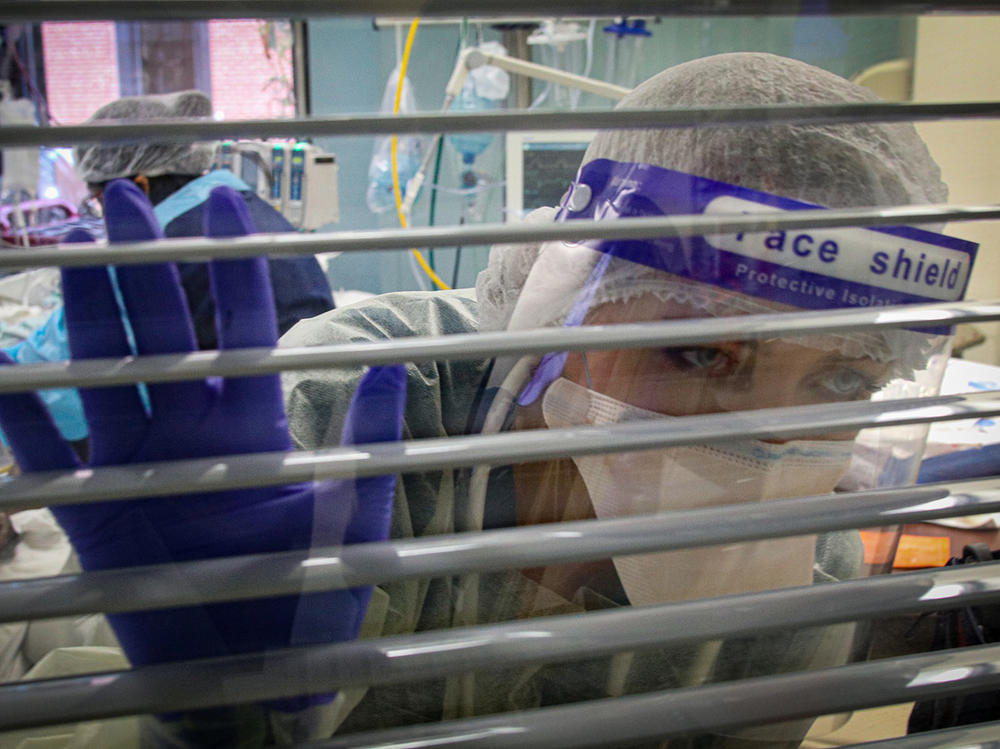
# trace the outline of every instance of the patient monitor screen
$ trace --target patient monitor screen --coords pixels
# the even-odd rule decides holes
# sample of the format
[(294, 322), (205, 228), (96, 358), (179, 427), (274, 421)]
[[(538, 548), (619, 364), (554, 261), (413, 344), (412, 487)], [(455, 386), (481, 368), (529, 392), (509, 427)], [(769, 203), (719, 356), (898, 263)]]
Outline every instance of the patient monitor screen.
[(507, 220), (514, 221), (523, 219), (526, 214), (539, 207), (558, 205), (577, 172), (592, 135), (589, 131), (510, 132), (507, 137)]

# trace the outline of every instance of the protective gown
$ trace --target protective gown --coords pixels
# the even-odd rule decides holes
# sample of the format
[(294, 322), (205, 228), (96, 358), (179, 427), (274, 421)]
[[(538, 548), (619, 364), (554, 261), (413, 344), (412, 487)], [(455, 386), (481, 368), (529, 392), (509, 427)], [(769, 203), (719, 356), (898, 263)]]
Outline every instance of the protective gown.
[[(553, 705), (843, 663), (850, 638), (845, 626), (543, 666), (508, 667), (477, 675), (372, 688), (363, 693), (345, 694), (338, 733)], [(478, 616), (472, 622), (457, 603), (462, 581), (460, 575), (432, 580), (405, 580), (376, 587), (365, 628), (369, 635), (393, 635), (528, 617), (580, 613), (629, 603), (612, 570), (609, 584), (601, 586), (601, 592), (582, 584), (570, 600), (534, 581), (540, 578), (536, 571), (509, 571), (478, 575)], [(474, 290), (386, 294), (301, 322), (282, 338), (281, 346), (310, 346), (477, 332), (477, 304)], [(408, 397), (402, 439), (433, 438), (476, 433), (480, 416), (492, 395), (487, 386), (491, 360), (439, 361), (408, 365)], [(391, 538), (423, 537), (477, 529), (467, 517), (468, 470), (446, 470), (404, 475), (397, 484)], [(336, 446), (348, 399), (362, 371), (360, 367), (288, 372), (283, 377), (289, 427), (297, 447), (305, 450)], [(670, 747), (797, 747), (807, 722), (741, 732), (741, 737), (721, 736), (669, 741)], [(857, 533), (832, 534), (819, 538), (814, 579), (821, 582), (852, 577), (860, 560)], [(509, 469), (493, 469), (487, 493), (484, 528), (516, 525), (513, 487)], [(609, 580), (606, 567), (594, 579)]]

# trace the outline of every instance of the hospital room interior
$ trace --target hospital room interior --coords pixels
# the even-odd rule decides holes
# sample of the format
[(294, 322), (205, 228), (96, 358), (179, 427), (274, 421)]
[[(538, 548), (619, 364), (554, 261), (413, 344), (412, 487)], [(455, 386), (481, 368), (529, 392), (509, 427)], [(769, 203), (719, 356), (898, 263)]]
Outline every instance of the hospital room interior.
[(0, 1), (0, 749), (172, 749), (294, 747), (655, 747), (673, 749), (1000, 747), (1000, 75), (1000, 4), (797, 0), (652, 2), (602, 2), (244, 1)]

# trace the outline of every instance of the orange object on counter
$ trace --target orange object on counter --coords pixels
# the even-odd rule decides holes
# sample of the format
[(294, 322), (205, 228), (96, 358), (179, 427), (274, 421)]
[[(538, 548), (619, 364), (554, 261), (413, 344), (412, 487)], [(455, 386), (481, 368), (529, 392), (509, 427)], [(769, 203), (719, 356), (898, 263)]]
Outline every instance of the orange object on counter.
[[(892, 566), (896, 569), (915, 569), (944, 566), (949, 561), (951, 544), (948, 536), (927, 536), (912, 534), (903, 534), (899, 537)], [(894, 534), (873, 530), (861, 530), (860, 535), (863, 543), (865, 563), (871, 565), (885, 565), (893, 551), (895, 540)]]
[(911, 569), (937, 567), (945, 566), (950, 557), (950, 539), (945, 536), (927, 536), (903, 534), (900, 538), (893, 566), (898, 569)]
[(859, 531), (864, 551), (864, 562), (868, 565), (887, 566), (891, 559), (896, 547), (899, 532), (895, 529), (889, 531), (878, 529), (869, 529)]

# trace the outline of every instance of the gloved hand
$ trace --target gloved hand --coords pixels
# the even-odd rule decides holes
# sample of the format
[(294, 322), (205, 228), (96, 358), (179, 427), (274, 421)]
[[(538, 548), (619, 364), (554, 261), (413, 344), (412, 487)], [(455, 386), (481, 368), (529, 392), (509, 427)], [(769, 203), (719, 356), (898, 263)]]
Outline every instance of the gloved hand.
[[(394, 475), (351, 480), (325, 481), (279, 487), (65, 506), (53, 510), (70, 538), (85, 571), (381, 540), (387, 538), (395, 483)], [(278, 375), (146, 385), (149, 408), (135, 385), (81, 390), (90, 436), (90, 467), (291, 449)], [(370, 588), (113, 615), (108, 617), (132, 664), (137, 665), (356, 638), (371, 594)], [(120, 266), (115, 273), (138, 355), (192, 351), (197, 347), (179, 278), (172, 263)], [(211, 277), (221, 349), (275, 345), (277, 334), (266, 259), (212, 261)], [(74, 359), (124, 356), (132, 353), (109, 268), (64, 269), (62, 278), (71, 351)], [(0, 424), (7, 435), (23, 472), (75, 468), (80, 464), (34, 394), (0, 395)], [(342, 436), (342, 444), (399, 440), (405, 397), (405, 372), (401, 366), (370, 369), (354, 394)], [(111, 242), (141, 241), (162, 237), (146, 197), (131, 181), (114, 181), (105, 191), (107, 232)], [(208, 200), (205, 231), (208, 237), (232, 237), (254, 231), (244, 201), (229, 188), (216, 188)], [(280, 710), (292, 710), (332, 699), (332, 694), (276, 702)]]

